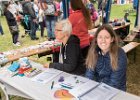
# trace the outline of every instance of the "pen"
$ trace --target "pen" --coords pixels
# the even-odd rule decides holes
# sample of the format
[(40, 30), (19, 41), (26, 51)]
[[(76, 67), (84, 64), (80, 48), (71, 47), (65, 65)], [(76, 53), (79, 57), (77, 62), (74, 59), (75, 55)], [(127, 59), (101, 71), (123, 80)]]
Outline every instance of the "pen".
[(54, 81), (52, 81), (51, 89), (53, 89), (54, 83)]
[(15, 73), (10, 77), (13, 77), (19, 74), (18, 73), (17, 71), (16, 73)]
[(61, 85), (63, 88), (72, 89), (72, 87), (66, 86), (61, 84)]
[(103, 87), (106, 89), (110, 90), (110, 88), (104, 85)]
[(69, 83), (61, 83), (60, 85), (73, 88), (73, 86)]

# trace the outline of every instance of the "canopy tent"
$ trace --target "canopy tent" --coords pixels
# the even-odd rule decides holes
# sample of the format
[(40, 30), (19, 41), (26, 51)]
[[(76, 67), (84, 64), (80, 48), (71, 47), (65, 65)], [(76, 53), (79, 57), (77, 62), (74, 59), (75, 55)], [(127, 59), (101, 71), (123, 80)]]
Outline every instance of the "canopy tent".
[(136, 9), (137, 9), (138, 5), (138, 0), (133, 0), (133, 8)]
[(139, 1), (138, 4), (138, 14), (137, 12), (138, 16), (138, 26), (140, 26), (140, 0), (137, 1)]
[(110, 19), (110, 15), (111, 9), (112, 0), (108, 0), (106, 6), (105, 13), (106, 11), (105, 23), (108, 23)]

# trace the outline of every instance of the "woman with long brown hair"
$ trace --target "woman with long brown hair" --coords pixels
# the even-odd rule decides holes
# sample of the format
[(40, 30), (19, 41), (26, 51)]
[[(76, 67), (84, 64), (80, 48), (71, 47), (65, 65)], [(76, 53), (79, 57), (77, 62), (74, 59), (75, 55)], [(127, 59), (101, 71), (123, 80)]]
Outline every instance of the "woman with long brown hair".
[(88, 10), (83, 3), (82, 0), (70, 0), (70, 4), (72, 11), (70, 14), (69, 19), (72, 25), (72, 34), (77, 35), (80, 40), (80, 46), (82, 50), (83, 56), (86, 56), (86, 54), (88, 50), (89, 44), (90, 46), (90, 41), (89, 39), (90, 35), (88, 33), (88, 29), (90, 29), (92, 25), (90, 15)]
[(118, 46), (118, 42), (117, 37), (111, 26), (107, 24), (105, 24), (98, 28), (98, 29), (95, 34), (95, 36), (88, 53), (86, 60), (87, 71), (86, 72), (86, 77), (87, 77), (94, 80), (99, 82), (103, 82), (109, 85), (114, 87), (125, 91), (126, 89), (126, 74), (127, 58), (125, 53), (123, 49), (122, 49)]

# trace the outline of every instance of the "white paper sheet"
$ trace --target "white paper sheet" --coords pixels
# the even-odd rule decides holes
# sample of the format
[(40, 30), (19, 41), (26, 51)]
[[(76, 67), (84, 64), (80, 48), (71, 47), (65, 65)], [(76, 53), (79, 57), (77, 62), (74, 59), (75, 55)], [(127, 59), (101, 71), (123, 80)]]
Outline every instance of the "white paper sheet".
[(36, 76), (32, 78), (32, 82), (33, 81), (41, 83), (46, 83), (50, 81), (57, 76), (63, 72), (58, 70), (57, 70), (49, 68), (49, 69), (46, 70)]
[(92, 89), (89, 91), (88, 91), (84, 94), (79, 97), (80, 100), (110, 100), (120, 92), (121, 91), (110, 86), (103, 83), (101, 83), (101, 84), (97, 86), (97, 87)]
[(77, 98), (81, 95), (85, 94), (85, 93), (91, 89), (96, 88), (94, 87), (98, 86), (99, 83), (98, 83), (94, 81), (90, 80), (85, 83), (81, 85), (76, 87), (76, 88), (69, 90), (70, 93)]
[(90, 80), (88, 79), (87, 78), (75, 75), (72, 75), (64, 79), (64, 82), (58, 82), (58, 83), (54, 85), (54, 87), (59, 88), (63, 88), (68, 89), (66, 90), (72, 89), (81, 85), (82, 84), (86, 83), (86, 82)]

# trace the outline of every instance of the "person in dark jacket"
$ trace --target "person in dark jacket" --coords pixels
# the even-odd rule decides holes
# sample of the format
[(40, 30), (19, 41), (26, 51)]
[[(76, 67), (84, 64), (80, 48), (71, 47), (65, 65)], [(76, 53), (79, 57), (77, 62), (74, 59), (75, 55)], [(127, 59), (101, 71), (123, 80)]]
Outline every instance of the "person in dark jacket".
[[(56, 24), (55, 31), (56, 39), (60, 40), (62, 42), (62, 46), (60, 47), (59, 58), (56, 54), (54, 54), (55, 58), (53, 63), (48, 64), (50, 65), (45, 64), (48, 65), (45, 67), (53, 68), (63, 71), (73, 74), (81, 75), (84, 74), (85, 70), (84, 64), (84, 60), (81, 54), (80, 47), (80, 41), (78, 37), (74, 35), (71, 35), (72, 29), (71, 23), (67, 20), (63, 20), (61, 21)], [(56, 55), (57, 56), (57, 60), (56, 57)]]
[(10, 9), (11, 9), (10, 3), (8, 2), (7, 2), (3, 5), (5, 5), (4, 15), (5, 15), (9, 28), (12, 36), (13, 44), (16, 46), (20, 46), (20, 44), (18, 40), (19, 34), (18, 26), (16, 21), (16, 17), (15, 14), (12, 13)]
[(92, 79), (99, 82), (103, 82), (111, 86), (121, 90), (126, 91), (126, 77), (127, 57), (123, 49), (118, 46), (118, 42), (117, 37), (115, 33), (110, 25), (106, 24), (107, 25), (101, 25), (103, 26), (99, 27), (95, 34), (94, 39), (89, 50), (88, 55), (86, 59), (86, 63), (87, 69), (85, 76), (90, 79)]
[(30, 34), (31, 40), (37, 40), (40, 38), (36, 37), (36, 31), (38, 27), (37, 23), (37, 19), (35, 13), (35, 11), (32, 4), (30, 0), (26, 0), (22, 2), (22, 6), (24, 15), (24, 17), (28, 17), (30, 24), (30, 26), (29, 26), (31, 30)]
[(129, 12), (125, 13), (124, 17), (124, 21), (129, 22), (131, 21), (128, 19), (129, 13), (127, 13)]

